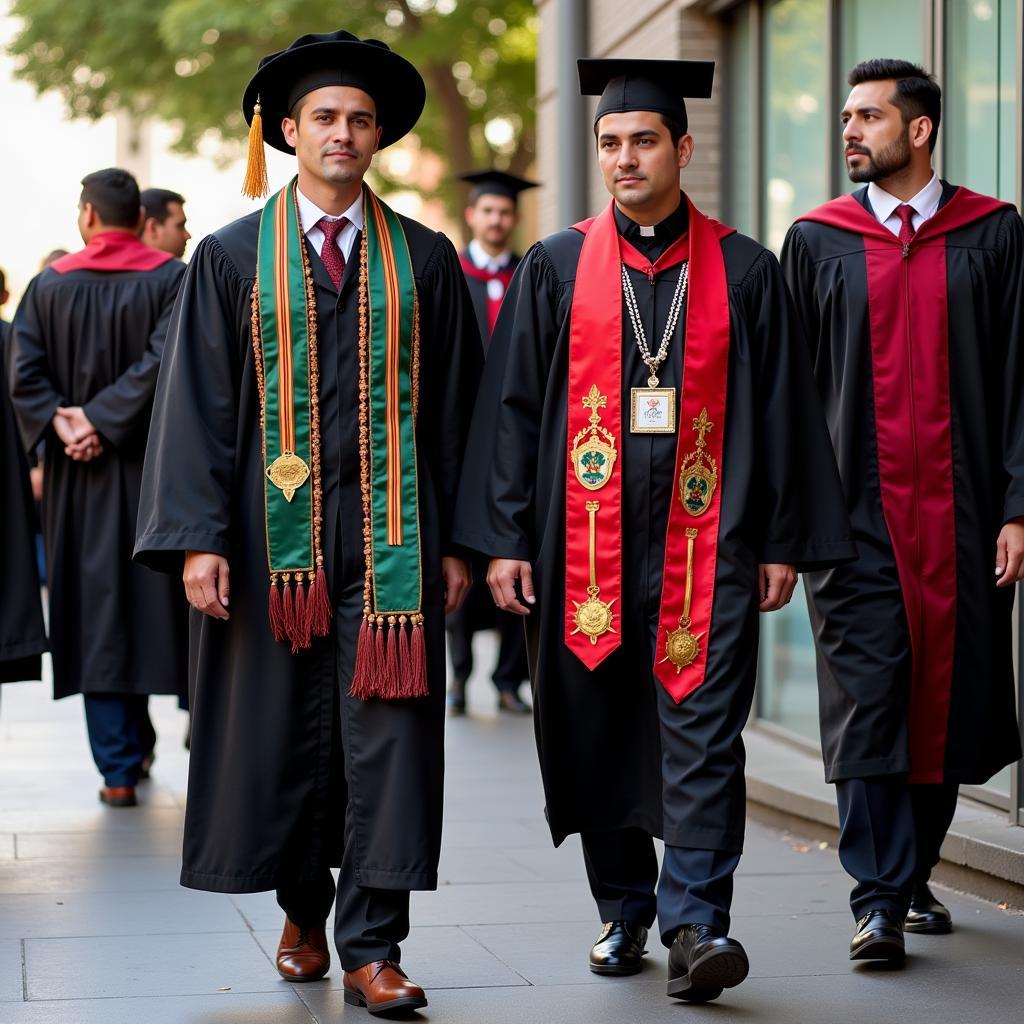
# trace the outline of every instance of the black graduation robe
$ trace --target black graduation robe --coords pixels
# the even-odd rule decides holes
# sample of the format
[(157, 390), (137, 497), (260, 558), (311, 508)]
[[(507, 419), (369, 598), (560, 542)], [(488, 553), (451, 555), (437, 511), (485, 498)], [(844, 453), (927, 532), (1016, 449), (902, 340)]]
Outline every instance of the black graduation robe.
[[(914, 782), (982, 783), (1021, 754), (1014, 704), (1011, 616), (1015, 587), (995, 587), (995, 541), (1004, 522), (1024, 515), (1024, 226), (1013, 207), (956, 215), (955, 187), (944, 182), (939, 212), (923, 225), (903, 258), (898, 240), (875, 220), (864, 189), (813, 212), (791, 228), (783, 252), (783, 265), (813, 357), (815, 374), (837, 458), (859, 554), (857, 562), (809, 577), (807, 591), (817, 648), (822, 742), (828, 780), (907, 773)], [(941, 229), (944, 218), (955, 216), (956, 227)]]
[(192, 610), (190, 624), (190, 685), (193, 725), (181, 884), (198, 889), (233, 892), (268, 890), (282, 877), (316, 879), (325, 865), (339, 865), (345, 840), (346, 804), (359, 884), (382, 888), (436, 888), (442, 817), (445, 652), (441, 557), (455, 553), (450, 534), (472, 396), (481, 366), (481, 346), (454, 248), (445, 237), (403, 217), (420, 302), (421, 379), (417, 445), (429, 698), (406, 701), (360, 700), (348, 695), (362, 615), (364, 566), (358, 447), (358, 258), (349, 258), (339, 293), (314, 249), (308, 246), (316, 292), (320, 378), (321, 463), (324, 499), (324, 554), (336, 609), (334, 636), (314, 640), (312, 650), (295, 655), (270, 634), (260, 415), (250, 327), (259, 215), (258, 211), (204, 238), (192, 257), (173, 318), (158, 390), (145, 474), (136, 559), (171, 574), (179, 586), (184, 553), (191, 549), (225, 555), (230, 565), (230, 621), (218, 621)]
[(0, 458), (3, 462), (5, 482), (0, 499), (0, 560), (4, 568), (3, 600), (0, 604), (0, 683), (41, 678), (41, 654), (47, 647), (36, 558), (35, 519), (27, 463), (10, 401), (7, 373), (11, 325), (0, 319)]
[[(460, 262), (465, 273), (469, 293), (477, 321), (480, 336), (484, 343), (485, 351), (489, 345), (491, 336), (489, 312), (490, 301), (488, 291), (488, 282), (471, 272), (476, 269), (468, 248), (460, 252)], [(521, 261), (521, 257), (517, 254), (513, 253), (506, 269), (512, 275)]]
[[(142, 469), (152, 401), (169, 315), (185, 267), (173, 259), (152, 270), (43, 270), (29, 285), (14, 320), (14, 376), (12, 396), (26, 451), (45, 441), (42, 525), (46, 554), (55, 699), (76, 693), (173, 694), (183, 698), (186, 687), (186, 605), (179, 589), (166, 579), (132, 563)], [(81, 405), (103, 441), (104, 454), (86, 463), (68, 459), (51, 424), (57, 406)]]
[[(745, 809), (743, 729), (751, 704), (757, 663), (759, 562), (792, 563), (804, 569), (853, 557), (842, 497), (806, 354), (791, 332), (788, 295), (775, 257), (751, 239), (735, 233), (720, 241), (727, 275), (731, 329), (717, 570), (705, 683), (677, 706), (653, 674), (667, 518), (675, 492), (676, 434), (630, 434), (628, 399), (618, 434), (623, 530), (621, 608), (616, 622), (622, 645), (590, 672), (564, 643), (565, 483), (567, 448), (567, 366), (570, 312), (583, 235), (571, 228), (545, 238), (526, 254), (500, 315), (475, 410), (456, 520), (456, 540), (490, 556), (530, 560), (538, 600), (526, 621), (537, 740), (550, 829), (556, 845), (572, 832), (638, 827), (672, 845), (729, 850), (742, 849)], [(649, 278), (628, 269), (651, 348), (659, 344), (678, 277), (678, 267)], [(624, 309), (622, 351), (624, 389), (645, 385), (648, 377)], [(680, 387), (686, 315), (682, 315), (660, 374), (662, 387)], [(657, 230), (661, 249), (686, 230), (678, 212)], [(618, 228), (642, 252), (644, 243), (633, 223), (617, 213)]]

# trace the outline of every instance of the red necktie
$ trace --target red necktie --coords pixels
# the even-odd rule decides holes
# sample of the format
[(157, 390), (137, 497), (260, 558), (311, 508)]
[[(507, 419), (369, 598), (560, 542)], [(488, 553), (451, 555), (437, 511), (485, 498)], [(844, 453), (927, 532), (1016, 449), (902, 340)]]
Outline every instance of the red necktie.
[(901, 222), (901, 225), (898, 237), (900, 243), (905, 246), (908, 246), (916, 233), (912, 223), (912, 219), (916, 212), (914, 208), (908, 204), (901, 204), (896, 208), (895, 212)]
[(336, 289), (340, 288), (340, 284), (345, 268), (345, 260), (336, 240), (338, 235), (348, 222), (347, 218), (331, 219), (324, 216), (315, 225), (324, 233), (324, 240), (321, 252), (321, 258), (328, 273)]

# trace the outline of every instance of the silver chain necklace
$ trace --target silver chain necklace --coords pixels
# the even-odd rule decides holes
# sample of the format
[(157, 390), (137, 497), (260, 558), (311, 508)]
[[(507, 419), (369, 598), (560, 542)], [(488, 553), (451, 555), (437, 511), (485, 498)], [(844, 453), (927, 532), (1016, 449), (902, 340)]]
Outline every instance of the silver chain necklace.
[(659, 384), (658, 371), (667, 354), (687, 292), (688, 278), (688, 261), (683, 261), (680, 267), (679, 277), (669, 310), (668, 317), (660, 346), (656, 355), (652, 355), (640, 315), (634, 290), (625, 265), (621, 265), (623, 291), (638, 348), (642, 359), (650, 373), (648, 384), (649, 388), (657, 388)]

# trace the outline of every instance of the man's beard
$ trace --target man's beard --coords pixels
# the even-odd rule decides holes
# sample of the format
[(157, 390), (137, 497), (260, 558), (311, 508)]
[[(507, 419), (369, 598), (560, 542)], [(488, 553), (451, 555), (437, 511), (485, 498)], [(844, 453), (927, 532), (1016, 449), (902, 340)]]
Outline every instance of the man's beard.
[(867, 156), (868, 160), (867, 164), (856, 167), (847, 166), (850, 180), (856, 183), (875, 182), (885, 179), (905, 169), (911, 162), (911, 149), (908, 137), (905, 133), (899, 135), (893, 142), (879, 150), (874, 156), (862, 148), (855, 148), (854, 152)]

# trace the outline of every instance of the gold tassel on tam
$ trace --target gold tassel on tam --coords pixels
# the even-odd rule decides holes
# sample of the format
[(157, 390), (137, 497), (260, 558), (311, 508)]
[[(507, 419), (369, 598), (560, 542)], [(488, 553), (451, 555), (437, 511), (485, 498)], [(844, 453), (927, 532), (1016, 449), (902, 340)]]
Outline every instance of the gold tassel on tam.
[(261, 104), (257, 101), (255, 105), (249, 133), (247, 167), (241, 193), (250, 198), (265, 198), (269, 192), (269, 185), (262, 129)]

